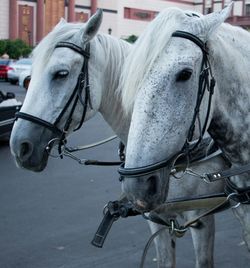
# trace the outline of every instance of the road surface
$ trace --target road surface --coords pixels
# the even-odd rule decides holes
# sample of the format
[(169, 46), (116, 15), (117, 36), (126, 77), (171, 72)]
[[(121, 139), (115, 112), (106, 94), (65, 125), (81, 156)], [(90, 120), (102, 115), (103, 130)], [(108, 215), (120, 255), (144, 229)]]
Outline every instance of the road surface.
[[(90, 243), (101, 219), (103, 206), (110, 200), (116, 200), (120, 193), (120, 185), (115, 167), (84, 167), (69, 159), (50, 159), (48, 166), (43, 173), (35, 173), (17, 168), (11, 155), (7, 143), (0, 143), (0, 268), (129, 268), (138, 268), (143, 248), (150, 234), (146, 221), (140, 217), (124, 219), (115, 222), (102, 249), (93, 247)], [(224, 268), (244, 268), (249, 267), (250, 257), (242, 241), (240, 225), (230, 210), (216, 215), (215, 267)], [(72, 136), (68, 142), (72, 145), (86, 144), (109, 136), (113, 134), (111, 130), (99, 115), (86, 123), (83, 128)], [(189, 231), (185, 236), (177, 241), (177, 268), (194, 268), (194, 253)], [(117, 150), (118, 140), (80, 154), (84, 158), (111, 160), (117, 160)], [(23, 100), (25, 91), (19, 87), (10, 85), (4, 82), (0, 82), (0, 90), (11, 91), (16, 93), (18, 99)], [(154, 247), (151, 247), (145, 267), (156, 267)]]

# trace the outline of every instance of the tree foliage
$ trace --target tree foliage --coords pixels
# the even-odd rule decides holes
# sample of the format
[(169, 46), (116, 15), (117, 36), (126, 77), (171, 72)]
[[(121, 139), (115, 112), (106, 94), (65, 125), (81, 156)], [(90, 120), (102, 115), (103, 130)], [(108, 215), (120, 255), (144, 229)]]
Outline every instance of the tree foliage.
[(30, 46), (29, 46), (23, 41), (19, 39), (13, 40), (9, 40), (5, 39), (7, 40), (0, 40), (0, 56), (6, 53), (7, 54), (8, 54), (10, 58), (15, 59), (19, 59), (22, 55), (22, 57), (26, 57), (31, 53), (32, 49)]
[(130, 43), (134, 43), (137, 39), (138, 37), (135, 35), (131, 35), (126, 38), (124, 40)]

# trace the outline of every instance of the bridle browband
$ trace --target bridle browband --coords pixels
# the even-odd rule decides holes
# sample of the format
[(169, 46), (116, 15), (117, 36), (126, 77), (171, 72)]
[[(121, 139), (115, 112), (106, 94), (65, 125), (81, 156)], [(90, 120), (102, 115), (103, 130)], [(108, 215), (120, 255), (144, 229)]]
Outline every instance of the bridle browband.
[[(61, 155), (61, 146), (66, 143), (66, 134), (68, 131), (72, 122), (73, 115), (75, 111), (76, 107), (79, 102), (83, 105), (83, 111), (81, 119), (78, 125), (74, 130), (75, 131), (79, 129), (82, 125), (84, 121), (89, 103), (90, 108), (92, 108), (90, 99), (89, 84), (88, 65), (88, 61), (90, 57), (90, 43), (87, 44), (85, 50), (78, 46), (72, 43), (63, 41), (56, 44), (55, 48), (68, 48), (78, 53), (84, 57), (83, 67), (82, 65), (81, 71), (78, 77), (77, 83), (71, 95), (66, 104), (56, 119), (54, 123), (51, 123), (40, 118), (27, 113), (21, 112), (16, 112), (16, 120), (19, 118), (26, 120), (44, 127), (48, 129), (54, 133), (58, 138), (59, 142), (59, 146), (58, 148), (60, 157)], [(71, 108), (63, 129), (59, 129), (58, 124), (65, 113), (69, 108), (71, 104)], [(85, 91), (85, 96), (83, 101), (82, 94), (83, 91)], [(47, 149), (50, 150), (50, 145), (48, 145)]]
[[(167, 166), (178, 160), (180, 156), (184, 159), (187, 159), (187, 163), (190, 154), (201, 142), (206, 131), (210, 112), (212, 97), (214, 92), (215, 80), (212, 74), (211, 67), (208, 57), (208, 50), (205, 42), (204, 42), (196, 36), (190, 33), (183, 31), (177, 31), (172, 34), (173, 37), (178, 37), (190, 40), (202, 49), (203, 57), (201, 67), (201, 72), (200, 72), (198, 89), (195, 108), (193, 116), (186, 140), (182, 150), (177, 153), (172, 155), (166, 159), (153, 164), (141, 167), (135, 168), (125, 168), (125, 163), (122, 164), (118, 170), (119, 174), (121, 175), (121, 179), (124, 177), (137, 177), (148, 174)], [(200, 108), (206, 89), (208, 90), (209, 96), (206, 117), (203, 126), (201, 126), (199, 115)], [(192, 142), (193, 137), (195, 128), (195, 124), (198, 119), (198, 122), (200, 135), (198, 139), (194, 142)]]

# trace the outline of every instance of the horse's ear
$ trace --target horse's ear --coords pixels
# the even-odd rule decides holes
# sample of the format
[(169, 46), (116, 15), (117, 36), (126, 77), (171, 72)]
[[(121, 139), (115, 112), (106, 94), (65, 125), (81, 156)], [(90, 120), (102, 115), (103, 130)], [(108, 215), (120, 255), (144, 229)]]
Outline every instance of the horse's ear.
[(103, 13), (101, 9), (98, 9), (96, 13), (90, 17), (90, 18), (85, 25), (85, 26), (82, 31), (82, 36), (84, 44), (85, 43), (89, 41), (95, 36), (99, 29), (102, 21), (103, 15)]
[(61, 17), (60, 21), (58, 22), (57, 26), (62, 25), (68, 22), (63, 18)]
[(210, 14), (203, 16), (199, 21), (196, 22), (200, 24), (198, 27), (200, 30), (198, 34), (204, 41), (208, 41), (207, 40), (214, 31), (215, 30), (230, 16), (234, 1), (233, 3), (232, 1), (229, 5), (220, 11), (218, 12), (214, 12)]

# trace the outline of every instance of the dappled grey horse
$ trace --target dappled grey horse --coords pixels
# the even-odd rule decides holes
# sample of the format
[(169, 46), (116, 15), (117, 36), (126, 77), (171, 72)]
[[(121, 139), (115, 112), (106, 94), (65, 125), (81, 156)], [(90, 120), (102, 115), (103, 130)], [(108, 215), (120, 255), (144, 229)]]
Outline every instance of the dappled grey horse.
[[(249, 127), (250, 119), (250, 75), (248, 71), (250, 67), (250, 33), (242, 29), (223, 23), (231, 13), (232, 3), (220, 12), (215, 12), (205, 16), (189, 16), (181, 10), (175, 8), (171, 8), (164, 11), (153, 21), (138, 40), (126, 61), (122, 81), (123, 106), (127, 111), (128, 115), (133, 110), (127, 145), (125, 168), (120, 168), (120, 172), (123, 176), (123, 190), (140, 212), (155, 209), (165, 201), (169, 182), (168, 178), (176, 158), (181, 156), (187, 159), (192, 151), (203, 139), (204, 135), (208, 131), (219, 146), (230, 163), (231, 167), (230, 171), (214, 173), (212, 177), (217, 179), (224, 178), (226, 183), (226, 193), (232, 202), (242, 203), (238, 208), (234, 210), (242, 224), (245, 242), (250, 250), (250, 234), (249, 191), (250, 187), (249, 174), (249, 165), (242, 166), (250, 162)], [(213, 172), (221, 170), (214, 167)]]
[[(131, 47), (127, 42), (119, 40), (107, 35), (97, 34), (103, 14), (99, 11), (85, 24), (76, 24), (66, 23), (63, 19), (52, 32), (47, 35), (35, 49), (32, 70), (32, 77), (26, 97), (20, 113), (16, 114), (18, 118), (14, 125), (10, 142), (11, 150), (19, 166), (34, 171), (42, 171), (46, 166), (52, 143), (56, 141), (62, 151), (66, 137), (76, 129), (81, 127), (82, 123), (93, 117), (99, 111), (121, 140), (126, 144), (130, 120), (130, 116), (125, 114), (121, 104), (121, 97), (117, 90), (122, 66)], [(197, 267), (205, 267), (207, 260), (211, 260), (213, 255), (214, 223), (213, 215), (202, 220), (203, 226), (201, 230), (192, 229), (196, 258)], [(174, 257), (175, 250), (172, 246), (172, 239), (166, 231), (157, 240), (157, 250), (159, 267), (173, 267), (175, 262)], [(202, 188), (204, 192), (213, 192), (221, 188), (221, 183), (204, 187), (202, 183), (187, 175), (188, 180), (180, 183), (175, 181), (171, 187), (175, 188), (170, 192), (176, 192), (175, 196), (190, 196), (196, 188)], [(222, 166), (223, 162), (214, 163), (214, 161), (210, 161), (203, 164), (199, 164), (194, 168), (201, 173), (215, 165)], [(160, 228), (160, 225), (149, 222), (150, 226), (154, 231)], [(188, 218), (200, 212), (194, 211), (184, 214)]]

